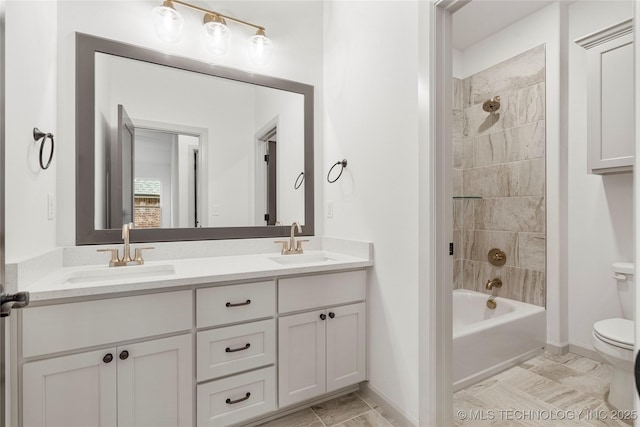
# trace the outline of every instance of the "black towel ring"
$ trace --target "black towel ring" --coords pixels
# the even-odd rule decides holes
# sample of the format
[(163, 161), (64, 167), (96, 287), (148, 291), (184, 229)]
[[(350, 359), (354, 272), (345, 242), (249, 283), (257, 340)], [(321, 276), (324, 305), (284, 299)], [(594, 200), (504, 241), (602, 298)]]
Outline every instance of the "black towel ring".
[(298, 190), (304, 181), (304, 172), (301, 172), (296, 179), (295, 183), (294, 184), (294, 189)]
[[(41, 168), (44, 170), (48, 169), (51, 163), (54, 153), (54, 138), (53, 134), (49, 133), (45, 133), (41, 131), (37, 128), (33, 128), (33, 135), (34, 141), (39, 141), (40, 139), (39, 161)], [(43, 157), (45, 143), (49, 138), (51, 142), (51, 148), (48, 160), (45, 165)]]
[[(348, 160), (344, 159), (343, 160), (336, 162), (330, 169), (327, 175), (327, 181), (330, 183), (335, 183), (341, 176), (344, 170), (347, 166), (347, 161)], [(331, 180), (330, 177), (331, 173), (336, 166), (337, 166), (341, 164), (341, 168), (339, 173), (335, 179)]]

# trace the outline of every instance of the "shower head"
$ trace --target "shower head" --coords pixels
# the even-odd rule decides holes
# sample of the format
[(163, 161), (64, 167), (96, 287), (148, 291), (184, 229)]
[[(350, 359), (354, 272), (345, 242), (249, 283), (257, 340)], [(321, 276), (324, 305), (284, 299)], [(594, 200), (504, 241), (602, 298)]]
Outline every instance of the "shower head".
[(492, 113), (500, 109), (500, 96), (496, 96), (488, 100), (483, 103), (483, 109), (484, 111)]

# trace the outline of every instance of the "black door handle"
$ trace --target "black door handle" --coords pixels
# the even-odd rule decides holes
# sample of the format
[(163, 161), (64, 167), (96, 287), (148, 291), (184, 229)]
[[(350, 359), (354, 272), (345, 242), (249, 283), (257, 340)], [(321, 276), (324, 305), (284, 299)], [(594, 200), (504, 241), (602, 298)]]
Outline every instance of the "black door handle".
[(634, 371), (635, 377), (635, 383), (639, 396), (640, 394), (640, 352), (638, 352), (636, 356), (635, 363)]

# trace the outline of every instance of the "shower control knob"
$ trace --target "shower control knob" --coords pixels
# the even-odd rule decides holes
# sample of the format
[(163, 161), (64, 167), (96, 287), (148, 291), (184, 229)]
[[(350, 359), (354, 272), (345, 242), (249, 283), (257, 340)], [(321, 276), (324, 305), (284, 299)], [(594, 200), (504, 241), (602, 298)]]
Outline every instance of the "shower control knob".
[(126, 350), (125, 350), (120, 353), (119, 358), (122, 360), (126, 360), (129, 356), (129, 352)]

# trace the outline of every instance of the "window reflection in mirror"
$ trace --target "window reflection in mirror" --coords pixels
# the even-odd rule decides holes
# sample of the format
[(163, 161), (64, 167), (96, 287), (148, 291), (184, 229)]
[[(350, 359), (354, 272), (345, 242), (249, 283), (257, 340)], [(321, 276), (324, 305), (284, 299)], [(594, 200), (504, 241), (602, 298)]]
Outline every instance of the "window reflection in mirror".
[(120, 228), (122, 224), (131, 221), (139, 228), (235, 227), (272, 225), (276, 223), (289, 224), (304, 218), (304, 187), (294, 189), (296, 178), (304, 168), (304, 95), (101, 53), (95, 55), (95, 229)]

